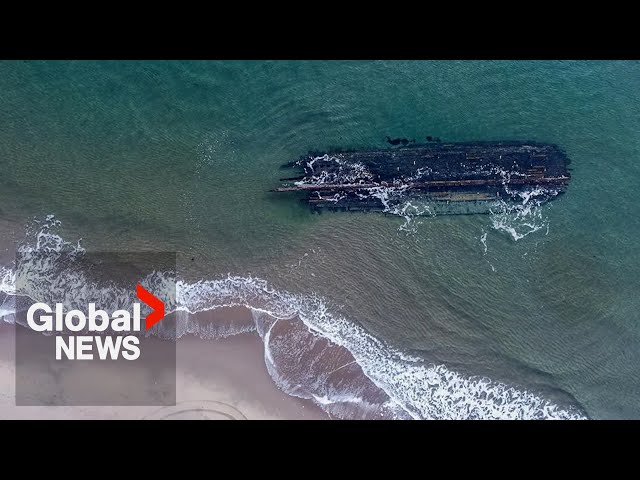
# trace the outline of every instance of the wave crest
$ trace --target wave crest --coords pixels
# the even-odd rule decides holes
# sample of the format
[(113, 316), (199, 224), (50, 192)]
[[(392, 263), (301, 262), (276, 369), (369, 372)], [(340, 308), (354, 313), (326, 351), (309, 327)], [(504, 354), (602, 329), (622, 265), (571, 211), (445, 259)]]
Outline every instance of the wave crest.
[[(165, 301), (167, 314), (175, 313), (178, 337), (189, 334), (208, 339), (214, 339), (254, 330), (263, 339), (265, 363), (270, 374), (279, 387), (288, 394), (310, 399), (337, 418), (496, 419), (578, 419), (586, 417), (575, 407), (560, 408), (534, 393), (485, 378), (466, 377), (441, 365), (429, 364), (420, 358), (409, 355), (372, 336), (360, 325), (334, 312), (323, 298), (313, 295), (301, 295), (272, 288), (265, 279), (229, 275), (223, 278), (203, 280), (191, 283), (181, 280), (176, 281), (176, 296)], [(23, 255), (21, 265), (0, 269), (0, 290), (5, 296), (0, 312), (5, 321), (11, 322), (16, 310), (16, 299), (25, 296), (34, 301), (46, 301), (53, 296), (64, 299), (71, 307), (91, 299), (105, 308), (124, 308), (135, 300), (133, 292), (123, 291), (112, 285), (100, 285), (87, 281), (85, 274), (72, 261), (62, 266), (56, 264), (57, 253), (69, 250), (80, 256), (85, 251), (80, 245), (67, 242), (52, 231), (57, 224), (52, 215), (35, 235), (35, 243), (20, 246)], [(222, 317), (204, 322), (199, 314), (240, 306), (252, 312), (251, 321), (225, 322)], [(155, 272), (140, 281), (154, 291), (175, 280), (175, 272)], [(15, 268), (37, 269), (39, 281), (17, 286)], [(51, 254), (42, 257), (37, 252)]]

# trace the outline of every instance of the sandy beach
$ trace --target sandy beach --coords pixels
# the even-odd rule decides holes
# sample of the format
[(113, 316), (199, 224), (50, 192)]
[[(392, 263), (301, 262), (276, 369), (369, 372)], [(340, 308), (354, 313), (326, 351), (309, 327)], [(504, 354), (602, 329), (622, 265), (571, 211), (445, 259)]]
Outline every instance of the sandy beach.
[[(269, 376), (264, 363), (262, 343), (256, 334), (248, 333), (213, 341), (206, 341), (191, 337), (183, 337), (177, 343), (177, 405), (168, 407), (126, 406), (111, 407), (101, 406), (46, 407), (34, 406), (15, 406), (15, 371), (14, 358), (15, 326), (4, 324), (0, 327), (0, 419), (322, 419), (328, 418), (325, 413), (311, 402), (291, 397), (280, 391)], [(138, 381), (145, 381), (143, 376)]]
[[(290, 396), (281, 391), (270, 377), (265, 365), (263, 343), (255, 331), (213, 340), (204, 340), (188, 335), (177, 340), (176, 361), (176, 406), (16, 406), (15, 344), (15, 326), (0, 320), (0, 419), (274, 419), (328, 419), (328, 415), (311, 401)], [(120, 392), (127, 396), (127, 382), (146, 382), (153, 389), (154, 380), (146, 369), (130, 372), (124, 379), (117, 367), (106, 364), (98, 379), (89, 377), (79, 369), (69, 369), (55, 379), (60, 391), (101, 389)], [(254, 325), (250, 313), (247, 309), (226, 309), (197, 314), (198, 321), (204, 326), (209, 324), (220, 333)], [(0, 219), (0, 229), (3, 233), (0, 249), (0, 265), (9, 265), (14, 258), (16, 242), (24, 237), (24, 226), (9, 219)], [(37, 382), (51, 382), (52, 378), (45, 372), (38, 372), (33, 381), (38, 389)]]

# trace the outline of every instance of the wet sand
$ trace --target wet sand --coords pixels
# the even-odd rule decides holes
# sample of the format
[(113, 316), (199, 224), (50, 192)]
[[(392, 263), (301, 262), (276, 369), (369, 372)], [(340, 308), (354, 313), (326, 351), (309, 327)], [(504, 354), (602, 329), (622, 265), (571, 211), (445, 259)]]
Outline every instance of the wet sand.
[[(14, 361), (15, 331), (12, 325), (2, 324), (0, 328), (0, 419), (238, 419), (324, 419), (329, 418), (322, 410), (310, 401), (289, 396), (279, 390), (267, 372), (262, 343), (256, 333), (246, 333), (220, 340), (202, 340), (189, 336), (179, 339), (177, 347), (177, 406), (160, 407), (136, 406), (107, 407), (103, 406), (15, 406), (15, 368)], [(121, 382), (112, 385), (122, 388)], [(139, 377), (138, 381), (145, 381), (145, 377)]]
[[(176, 355), (176, 405), (167, 407), (151, 406), (16, 406), (15, 347), (15, 327), (0, 320), (0, 419), (241, 419), (329, 419), (328, 415), (311, 401), (289, 396), (280, 390), (269, 375), (264, 360), (264, 349), (261, 339), (254, 331), (214, 340), (205, 340), (188, 335), (178, 339)], [(66, 377), (62, 376), (59, 389), (89, 390), (95, 388), (118, 390), (126, 396), (126, 381), (147, 382), (152, 391), (154, 379), (144, 369), (125, 378), (118, 378), (117, 368), (105, 368), (99, 379), (89, 377), (78, 370), (70, 369)], [(254, 325), (249, 310), (228, 308), (200, 314), (195, 315), (203, 326), (210, 325), (219, 334)], [(14, 221), (3, 218), (0, 222), (0, 231), (4, 233), (0, 241), (0, 265), (8, 265), (15, 257), (16, 242), (24, 236), (24, 226)], [(52, 381), (44, 372), (40, 372), (33, 381)]]

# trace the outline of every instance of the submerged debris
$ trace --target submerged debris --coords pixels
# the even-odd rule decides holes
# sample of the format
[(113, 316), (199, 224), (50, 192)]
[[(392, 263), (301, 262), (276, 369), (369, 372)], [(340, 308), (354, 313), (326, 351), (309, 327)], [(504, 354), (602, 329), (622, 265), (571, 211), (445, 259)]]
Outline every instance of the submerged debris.
[(556, 145), (531, 142), (490, 142), (444, 143), (436, 141), (430, 143), (396, 148), (349, 151), (313, 152), (283, 166), (287, 168), (302, 168), (303, 174), (281, 180), (287, 183), (274, 191), (279, 192), (305, 192), (303, 201), (308, 203), (314, 211), (329, 210), (356, 211), (389, 211), (400, 198), (404, 205), (408, 203), (419, 213), (488, 213), (496, 201), (521, 201), (534, 191), (538, 200), (546, 201), (564, 192), (571, 177), (567, 167), (570, 161), (564, 152)]

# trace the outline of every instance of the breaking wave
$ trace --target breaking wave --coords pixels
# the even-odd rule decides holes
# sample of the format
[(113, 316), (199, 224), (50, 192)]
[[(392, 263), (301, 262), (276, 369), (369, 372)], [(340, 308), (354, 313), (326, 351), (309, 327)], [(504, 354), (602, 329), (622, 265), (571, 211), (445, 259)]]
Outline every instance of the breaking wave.
[[(301, 295), (272, 288), (268, 282), (260, 278), (229, 275), (221, 278), (202, 280), (190, 283), (180, 279), (176, 281), (175, 296), (166, 300), (166, 311), (175, 315), (178, 336), (191, 335), (213, 340), (242, 332), (255, 331), (263, 341), (265, 363), (270, 374), (280, 389), (291, 395), (312, 400), (332, 416), (339, 418), (441, 419), (582, 419), (586, 416), (576, 407), (562, 408), (531, 392), (482, 377), (467, 377), (440, 365), (430, 364), (420, 358), (409, 355), (372, 336), (357, 323), (336, 313), (323, 298), (313, 295)], [(0, 270), (0, 318), (13, 324), (22, 298), (28, 297), (33, 301), (61, 301), (69, 307), (94, 300), (105, 308), (125, 308), (135, 300), (133, 292), (91, 281), (72, 259), (85, 255), (81, 244), (67, 242), (53, 231), (59, 223), (50, 215), (19, 249), (20, 263)], [(251, 312), (248, 320), (222, 323), (211, 316), (212, 311), (241, 306)], [(175, 272), (153, 272), (139, 282), (153, 291), (161, 290), (176, 279)], [(38, 282), (19, 282), (23, 269), (37, 273)], [(161, 322), (149, 332), (162, 337)]]

